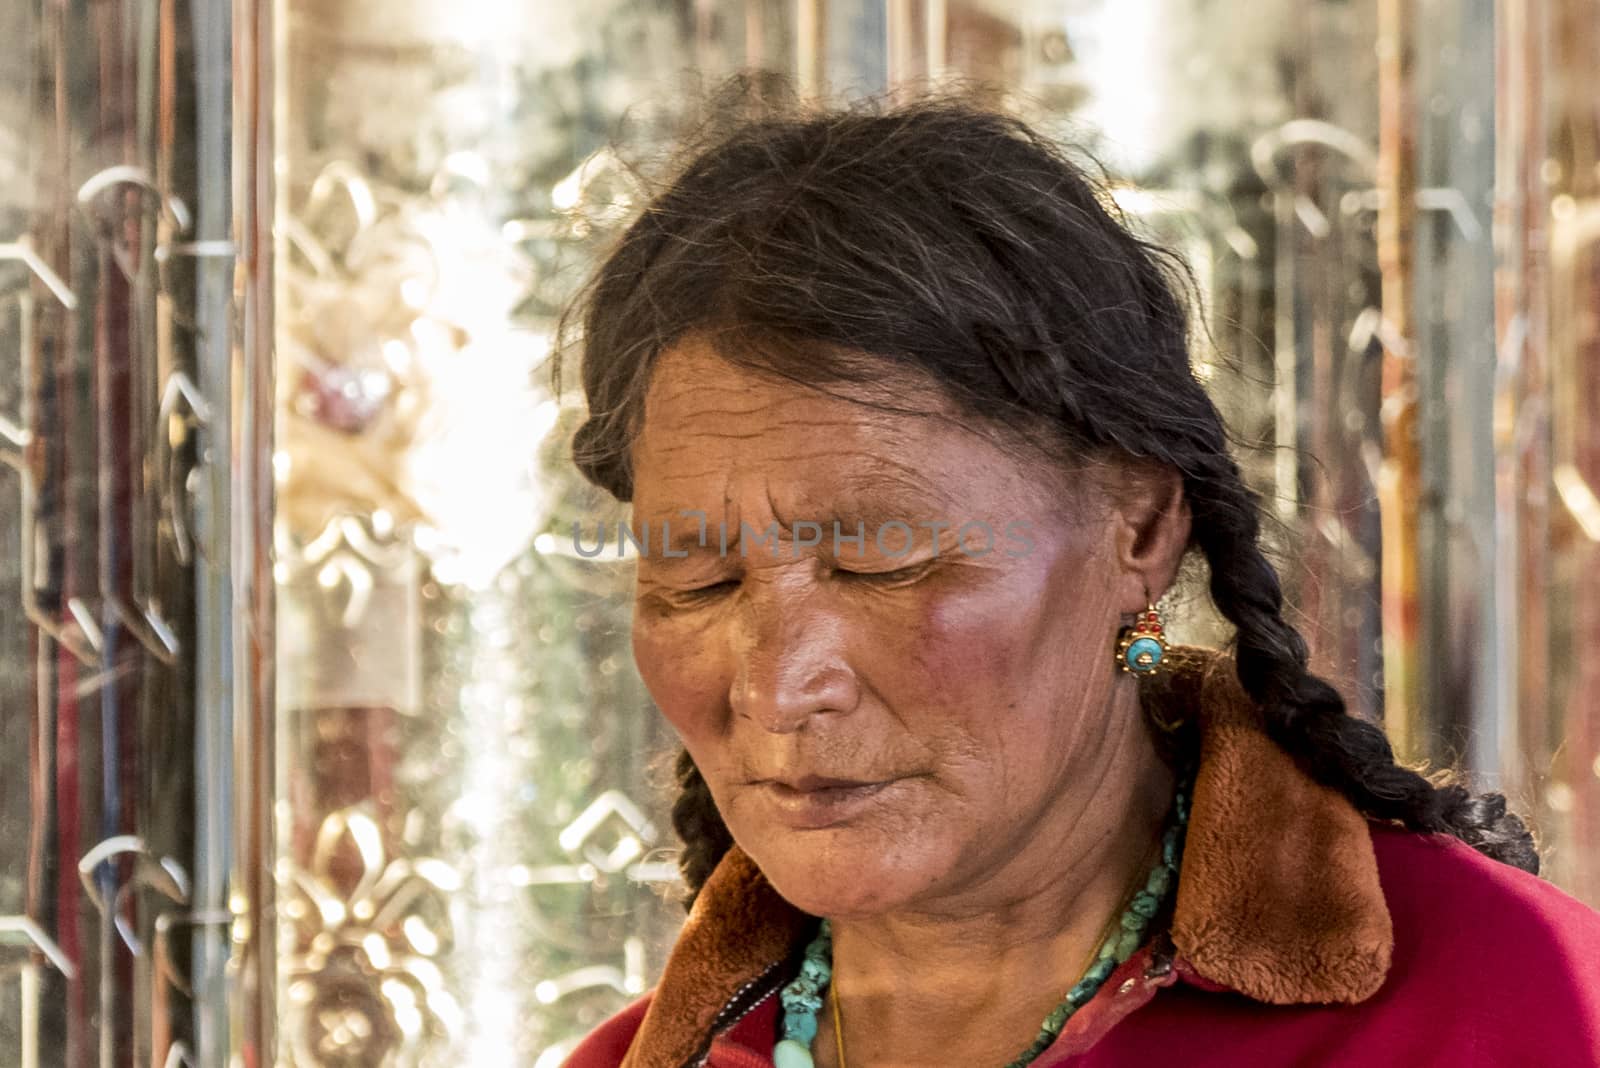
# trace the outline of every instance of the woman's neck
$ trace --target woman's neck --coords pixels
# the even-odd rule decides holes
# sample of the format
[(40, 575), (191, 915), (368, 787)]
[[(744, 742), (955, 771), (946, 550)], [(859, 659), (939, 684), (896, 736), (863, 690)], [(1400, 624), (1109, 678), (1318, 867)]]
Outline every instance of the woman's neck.
[[(838, 986), (848, 1064), (853, 1068), (944, 1065), (1003, 1066), (1019, 1055), (1036, 1037), (1040, 1024), (1092, 962), (1109, 925), (1116, 923), (1128, 897), (1158, 856), (1160, 835), (1175, 785), (1174, 775), (1157, 754), (1135, 708), (1129, 732), (1111, 742), (1081, 796), (1066, 798), (1039, 823), (1027, 846), (986, 879), (958, 896), (911, 910), (865, 918), (834, 917), (834, 981)], [(814, 1050), (819, 1068), (838, 1066), (829, 1005), (824, 1010)]]

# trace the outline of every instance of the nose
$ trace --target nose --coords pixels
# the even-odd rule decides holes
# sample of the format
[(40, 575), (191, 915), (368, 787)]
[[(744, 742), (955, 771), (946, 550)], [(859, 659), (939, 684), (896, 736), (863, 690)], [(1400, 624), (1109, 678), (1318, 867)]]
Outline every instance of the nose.
[(792, 733), (802, 729), (818, 715), (849, 712), (859, 700), (859, 683), (847, 660), (845, 622), (814, 596), (789, 596), (770, 590), (747, 597), (735, 638), (737, 668), (729, 698), (735, 716), (748, 718), (771, 733)]

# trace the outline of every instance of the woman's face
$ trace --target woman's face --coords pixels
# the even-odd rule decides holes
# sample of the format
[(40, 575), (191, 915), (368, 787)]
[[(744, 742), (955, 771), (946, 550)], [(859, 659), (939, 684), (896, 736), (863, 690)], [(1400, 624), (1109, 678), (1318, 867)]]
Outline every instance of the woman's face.
[[(632, 644), (644, 682), (700, 768), (732, 835), (785, 897), (813, 915), (859, 916), (973, 900), (1009, 879), (1024, 883), (1059, 861), (1059, 847), (1094, 804), (1097, 768), (1114, 714), (1137, 719), (1135, 685), (1115, 672), (1113, 647), (1121, 615), (1144, 606), (1139, 580), (1116, 567), (1110, 524), (1100, 508), (1074, 513), (1056, 479), (948, 420), (891, 413), (737, 369), (692, 339), (663, 355), (651, 384), (642, 434), (635, 447), (634, 536), (650, 538), (639, 564)], [(663, 521), (676, 545), (663, 552)]]

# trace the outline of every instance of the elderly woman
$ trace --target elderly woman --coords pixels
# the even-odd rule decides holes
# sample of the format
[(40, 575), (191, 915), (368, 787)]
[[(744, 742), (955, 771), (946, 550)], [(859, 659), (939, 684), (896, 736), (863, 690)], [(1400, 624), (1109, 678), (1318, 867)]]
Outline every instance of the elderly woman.
[[(1398, 766), (1380, 728), (1348, 714), (1336, 689), (1307, 670), (1307, 644), (1283, 616), (1280, 582), (1258, 543), (1258, 504), (1229, 454), (1220, 415), (1190, 370), (1188, 325), (1171, 256), (1119, 226), (1096, 187), (1047, 140), (1006, 116), (948, 99), (894, 109), (746, 120), (699, 152), (619, 240), (582, 304), (582, 377), (591, 412), (573, 444), (585, 476), (632, 506), (638, 564), (633, 643), (642, 680), (683, 743), (675, 817), (693, 908), (656, 989), (589, 1035), (567, 1062), (576, 1068), (1217, 1065), (1600, 1065), (1600, 915), (1537, 878), (1533, 839), (1503, 802)], [(1209, 566), (1211, 600), (1237, 632), (1228, 653), (1168, 644), (1158, 604), (1191, 553)]]

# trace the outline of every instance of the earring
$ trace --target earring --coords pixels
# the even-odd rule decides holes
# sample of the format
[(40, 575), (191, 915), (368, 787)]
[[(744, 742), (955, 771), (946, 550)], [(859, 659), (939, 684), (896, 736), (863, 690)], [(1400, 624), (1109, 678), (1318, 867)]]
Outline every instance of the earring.
[(1160, 615), (1154, 604), (1147, 601), (1147, 608), (1131, 627), (1122, 627), (1117, 647), (1117, 661), (1121, 670), (1126, 673), (1147, 676), (1154, 674), (1160, 667), (1166, 655), (1168, 648)]

